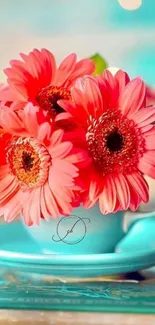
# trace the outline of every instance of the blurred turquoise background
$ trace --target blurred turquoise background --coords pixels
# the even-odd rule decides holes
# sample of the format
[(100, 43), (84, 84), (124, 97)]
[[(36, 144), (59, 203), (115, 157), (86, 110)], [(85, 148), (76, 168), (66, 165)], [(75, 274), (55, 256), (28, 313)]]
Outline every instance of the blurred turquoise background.
[[(10, 59), (18, 57), (19, 52), (27, 52), (36, 47), (46, 47), (53, 51), (56, 55), (58, 62), (66, 55), (71, 52), (75, 52), (81, 57), (92, 55), (95, 52), (100, 52), (108, 61), (109, 65), (126, 69), (132, 76), (141, 75), (147, 83), (155, 85), (155, 0), (143, 0), (143, 4), (138, 10), (132, 11), (124, 10), (119, 4), (117, 0), (28, 0), (24, 1), (20, 0), (0, 0), (0, 26), (1, 30), (0, 37), (1, 50), (0, 55), (0, 71), (7, 66)], [(0, 78), (3, 79), (3, 74)]]

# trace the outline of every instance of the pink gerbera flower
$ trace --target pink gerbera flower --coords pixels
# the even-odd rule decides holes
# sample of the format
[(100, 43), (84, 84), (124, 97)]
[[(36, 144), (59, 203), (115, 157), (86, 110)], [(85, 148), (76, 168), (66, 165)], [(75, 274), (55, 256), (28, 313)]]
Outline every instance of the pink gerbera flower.
[[(14, 60), (10, 61), (11, 67), (4, 70), (4, 71), (7, 76), (8, 85), (0, 86), (0, 101), (18, 101), (17, 105), (14, 105), (14, 110), (20, 108), (19, 102), (30, 102), (42, 108), (46, 115), (57, 120), (68, 117), (64, 114), (64, 110), (57, 103), (59, 99), (71, 99), (71, 94), (70, 90), (77, 78), (87, 74), (91, 74), (94, 70), (94, 65), (93, 61), (86, 59), (77, 62), (76, 54), (71, 54), (63, 60), (59, 67), (56, 66), (55, 58), (53, 54), (45, 49), (40, 50), (35, 49), (27, 55), (20, 53), (22, 60)], [(60, 118), (59, 113), (63, 113)]]
[(148, 186), (143, 176), (145, 174), (155, 179), (155, 127), (151, 124), (155, 118), (155, 107), (145, 108), (146, 104), (146, 89), (143, 81), (139, 78), (129, 81), (128, 75), (120, 70), (114, 76), (107, 70), (103, 75), (96, 78), (90, 77), (82, 78), (72, 90), (72, 102), (63, 100), (58, 103), (73, 116), (76, 121), (82, 126), (85, 131), (85, 140), (89, 154), (92, 159), (92, 163), (88, 171), (81, 174), (86, 183), (88, 190), (84, 200), (85, 207), (89, 207), (99, 201), (100, 210), (104, 214), (129, 209), (136, 210), (138, 206), (141, 202), (147, 202), (149, 198)]
[(3, 214), (6, 221), (10, 222), (17, 216), (19, 212), (22, 212), (24, 220), (27, 225), (35, 224), (39, 224), (40, 218), (43, 217), (48, 221), (51, 217), (56, 217), (62, 214), (67, 215), (71, 213), (73, 202), (77, 200), (77, 195), (79, 188), (76, 183), (76, 179), (79, 175), (79, 171), (78, 167), (86, 163), (87, 153), (82, 150), (74, 148), (71, 142), (62, 141), (64, 131), (60, 130), (52, 131), (52, 126), (46, 122), (40, 125), (37, 123), (36, 115), (38, 108), (29, 103), (19, 115), (11, 109), (7, 107), (0, 108), (0, 124), (2, 127), (0, 135), (0, 148), (1, 152), (0, 165), (0, 215)]

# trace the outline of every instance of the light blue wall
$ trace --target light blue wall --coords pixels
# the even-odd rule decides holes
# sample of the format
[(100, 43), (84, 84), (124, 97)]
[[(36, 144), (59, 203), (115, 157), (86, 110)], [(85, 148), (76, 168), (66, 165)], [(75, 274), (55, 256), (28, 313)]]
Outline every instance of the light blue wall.
[[(155, 0), (143, 0), (143, 4), (141, 8), (135, 11), (127, 11), (120, 7), (117, 0), (15, 0), (0, 0), (0, 28), (1, 56), (0, 69), (7, 64), (8, 60), (15, 56), (21, 51), (27, 51), (33, 47), (37, 46), (41, 47), (44, 46), (48, 47), (54, 51), (60, 60), (66, 52), (77, 51), (80, 56), (92, 54), (92, 52), (99, 51), (106, 56), (110, 64), (129, 70), (131, 75), (142, 75), (148, 83), (155, 84)], [(60, 38), (61, 42), (56, 41)]]

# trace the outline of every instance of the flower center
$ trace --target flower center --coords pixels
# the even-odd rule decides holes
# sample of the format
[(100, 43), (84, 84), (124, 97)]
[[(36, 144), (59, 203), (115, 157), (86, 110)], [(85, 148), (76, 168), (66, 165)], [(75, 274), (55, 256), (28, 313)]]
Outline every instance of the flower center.
[(7, 160), (10, 168), (10, 172), (15, 176), (16, 176), (22, 188), (31, 188), (40, 186), (44, 184), (47, 179), (48, 175), (48, 171), (50, 162), (50, 156), (46, 148), (42, 145), (36, 140), (29, 138), (20, 138), (15, 141), (11, 143), (7, 150)]
[(90, 118), (89, 125), (87, 130), (86, 137), (90, 154), (93, 159), (94, 163), (103, 175), (105, 175), (115, 171), (123, 173), (124, 172), (129, 172), (134, 171), (137, 167), (139, 160), (139, 158), (143, 155), (145, 146), (144, 140), (141, 135), (140, 131), (135, 125), (133, 121), (128, 119), (122, 115), (120, 111), (116, 110), (108, 110), (102, 114), (102, 116), (97, 119)]
[(106, 144), (108, 149), (110, 149), (108, 150), (112, 152), (121, 150), (121, 149), (123, 146), (123, 136), (121, 134), (120, 135), (116, 129), (115, 131), (107, 136), (107, 142)]
[(65, 88), (61, 87), (53, 86), (49, 86), (44, 88), (38, 94), (36, 99), (38, 103), (44, 110), (48, 112), (48, 113), (51, 117), (55, 117), (58, 114), (64, 112), (64, 109), (57, 104), (58, 100), (63, 99), (70, 99), (71, 97), (70, 91)]

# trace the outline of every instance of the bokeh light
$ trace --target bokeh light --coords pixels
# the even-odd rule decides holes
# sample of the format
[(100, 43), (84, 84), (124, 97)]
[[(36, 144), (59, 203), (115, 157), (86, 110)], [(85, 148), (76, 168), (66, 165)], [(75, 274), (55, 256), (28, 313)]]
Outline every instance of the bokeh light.
[(124, 9), (129, 10), (136, 10), (141, 7), (142, 3), (142, 0), (118, 0), (119, 3)]

